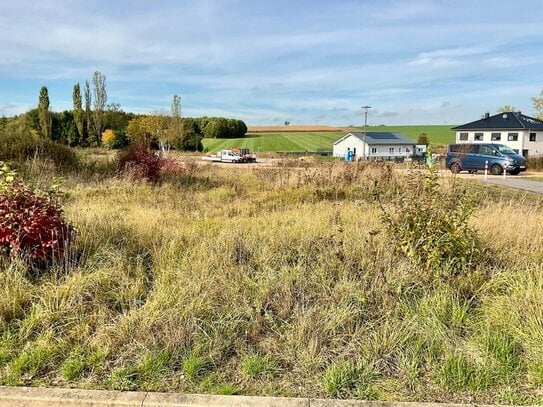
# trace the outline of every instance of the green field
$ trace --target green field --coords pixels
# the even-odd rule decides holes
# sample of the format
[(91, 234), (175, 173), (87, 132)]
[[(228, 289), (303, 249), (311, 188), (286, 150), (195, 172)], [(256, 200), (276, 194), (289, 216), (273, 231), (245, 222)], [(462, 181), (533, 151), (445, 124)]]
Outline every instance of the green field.
[[(203, 144), (206, 151), (215, 151), (240, 147), (248, 148), (252, 151), (259, 152), (296, 151), (308, 151), (313, 152), (319, 150), (332, 150), (332, 143), (343, 136), (346, 132), (286, 132), (282, 133), (270, 133), (248, 134), (245, 138), (229, 139), (204, 139)], [(418, 137), (422, 132), (428, 135), (431, 145), (444, 145), (454, 141), (454, 133), (448, 125), (428, 125), (424, 126), (368, 126), (368, 132), (399, 132), (416, 141)], [(353, 131), (359, 131), (359, 128), (353, 128)]]
[(368, 131), (374, 131), (397, 132), (401, 133), (415, 141), (421, 133), (426, 133), (429, 139), (431, 145), (436, 146), (449, 144), (454, 142), (455, 138), (455, 132), (451, 129), (455, 125), (415, 125), (411, 126), (368, 126)]
[(287, 132), (283, 133), (274, 133), (248, 134), (245, 138), (231, 139), (203, 139), (204, 148), (210, 151), (214, 151), (239, 147), (244, 147), (256, 152), (295, 151), (305, 151), (332, 150), (332, 143), (343, 136), (344, 132)]

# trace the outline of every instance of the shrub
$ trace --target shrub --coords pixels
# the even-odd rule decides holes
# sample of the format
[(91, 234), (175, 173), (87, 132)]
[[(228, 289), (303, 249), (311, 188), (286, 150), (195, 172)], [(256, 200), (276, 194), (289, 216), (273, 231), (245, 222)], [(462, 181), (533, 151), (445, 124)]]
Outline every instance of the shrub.
[(527, 166), (529, 170), (534, 171), (539, 171), (543, 170), (543, 157), (539, 156), (541, 157), (528, 157), (527, 160)]
[(106, 129), (102, 134), (101, 140), (103, 145), (107, 148), (109, 149), (113, 148), (116, 143), (116, 135), (114, 131), (110, 129)]
[(473, 268), (482, 257), (483, 251), (481, 241), (475, 229), (469, 225), (469, 221), (475, 209), (475, 202), (467, 192), (460, 188), (454, 188), (447, 190), (439, 184), (438, 178), (433, 165), (429, 165), (425, 178), (414, 177), (399, 193), (396, 199), (391, 201), (391, 208), (387, 208), (382, 204), (382, 216), (388, 235), (395, 244), (396, 249), (424, 270), (432, 270), (447, 271), (454, 274), (466, 269)]
[(131, 146), (126, 150), (119, 154), (117, 162), (117, 171), (121, 174), (132, 178), (136, 180), (146, 180), (152, 182), (158, 182), (160, 177), (160, 172), (163, 165), (163, 160), (158, 154), (152, 151), (143, 143), (138, 143)]
[(0, 132), (0, 159), (12, 161), (23, 161), (37, 157), (51, 160), (56, 168), (67, 169), (77, 168), (78, 164), (78, 159), (76, 154), (72, 149), (67, 146), (56, 143), (50, 140), (43, 139), (37, 135), (30, 132), (25, 132), (20, 134), (12, 133)]
[(167, 158), (163, 158), (161, 170), (165, 173), (176, 174), (183, 174), (187, 172), (186, 166), (178, 161), (170, 157), (165, 157)]
[(36, 267), (48, 264), (62, 256), (67, 245), (71, 240), (74, 234), (74, 228), (63, 219), (63, 211), (53, 195), (44, 195), (27, 187), (22, 182), (12, 181), (13, 174), (5, 170), (0, 171), (0, 253), (12, 259), (18, 258)]
[(79, 161), (76, 153), (68, 146), (56, 143), (49, 140), (44, 140), (42, 145), (40, 149), (38, 149), (38, 156), (46, 159), (50, 159), (54, 163), (55, 167), (59, 169), (70, 170), (77, 169), (79, 165)]

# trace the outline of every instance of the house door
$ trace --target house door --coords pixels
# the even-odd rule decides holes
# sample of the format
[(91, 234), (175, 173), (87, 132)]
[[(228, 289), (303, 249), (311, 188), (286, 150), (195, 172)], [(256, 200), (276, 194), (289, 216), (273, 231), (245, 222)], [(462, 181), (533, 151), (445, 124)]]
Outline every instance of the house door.
[(356, 147), (353, 147), (353, 161), (355, 161), (357, 159), (356, 154), (357, 154), (357, 150)]

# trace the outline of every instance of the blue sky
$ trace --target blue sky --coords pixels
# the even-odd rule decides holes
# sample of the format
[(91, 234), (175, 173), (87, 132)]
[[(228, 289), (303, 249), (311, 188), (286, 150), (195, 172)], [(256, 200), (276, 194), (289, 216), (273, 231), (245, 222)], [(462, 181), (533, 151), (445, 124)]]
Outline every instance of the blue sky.
[(64, 0), (0, 0), (0, 115), (12, 116), (36, 106), (40, 87), (47, 85), (53, 111), (71, 109), (73, 84), (90, 79), (96, 69), (107, 77), (108, 103), (119, 103), (124, 110), (143, 113), (169, 109), (173, 94), (181, 95), (183, 116), (217, 115), (242, 119), (249, 125), (280, 124), (287, 120), (294, 124), (358, 125), (364, 121), (360, 106), (370, 105), (368, 124), (460, 124), (478, 119), (485, 112), (495, 112), (501, 105), (510, 104), (530, 115), (535, 114), (530, 98), (538, 95), (543, 87), (543, 9), (539, 0), (502, 1), (470, 0), (311, 0), (191, 0), (98, 0), (94, 1)]

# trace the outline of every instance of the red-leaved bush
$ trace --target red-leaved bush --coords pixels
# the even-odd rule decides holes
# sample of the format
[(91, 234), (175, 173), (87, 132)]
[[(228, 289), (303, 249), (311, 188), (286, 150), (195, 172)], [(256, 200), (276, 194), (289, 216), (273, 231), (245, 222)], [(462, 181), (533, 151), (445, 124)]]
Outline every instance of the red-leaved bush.
[(12, 259), (20, 259), (29, 263), (33, 266), (40, 266), (48, 264), (62, 256), (68, 244), (75, 235), (74, 229), (63, 217), (63, 211), (59, 204), (51, 197), (38, 194), (19, 182), (13, 182), (0, 192), (0, 254), (7, 256)]
[(146, 144), (142, 143), (137, 143), (129, 147), (124, 151), (119, 154), (117, 164), (117, 169), (120, 174), (127, 176), (135, 180), (147, 180), (154, 183), (158, 182), (160, 177), (160, 173), (163, 163), (162, 158), (156, 153), (150, 150)]
[(174, 174), (183, 174), (187, 172), (187, 168), (186, 168), (185, 164), (178, 161), (173, 158), (169, 157), (162, 158), (163, 162), (162, 167), (161, 169), (163, 173)]

